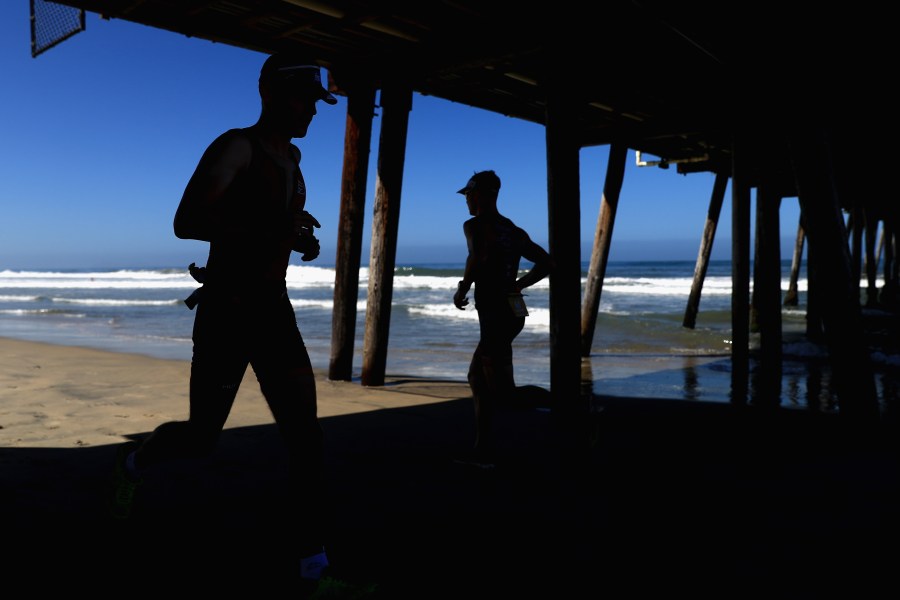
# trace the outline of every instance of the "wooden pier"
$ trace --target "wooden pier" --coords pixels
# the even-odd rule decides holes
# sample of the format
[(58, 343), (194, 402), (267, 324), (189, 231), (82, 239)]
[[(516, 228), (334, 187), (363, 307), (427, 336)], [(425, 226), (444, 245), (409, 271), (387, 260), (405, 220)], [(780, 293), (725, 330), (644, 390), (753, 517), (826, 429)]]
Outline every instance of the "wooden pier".
[[(334, 380), (351, 380), (363, 216), (366, 211), (366, 171), (377, 94), (382, 115), (372, 216), (372, 244), (361, 384), (376, 387), (384, 383), (403, 168), (412, 94), (425, 94), (540, 124), (546, 127), (548, 248), (559, 266), (550, 279), (550, 373), (555, 412), (577, 416), (586, 411), (580, 361), (590, 350), (620, 194), (624, 156), (628, 149), (659, 157), (659, 167), (675, 166), (679, 173), (714, 172), (716, 178), (683, 326), (694, 327), (701, 304), (703, 279), (727, 183), (731, 185), (733, 400), (747, 403), (751, 331), (759, 333), (765, 373), (777, 395), (781, 341), (780, 309), (796, 302), (796, 288), (780, 297), (779, 204), (784, 197), (798, 197), (803, 218), (798, 230), (798, 252), (808, 244), (809, 333), (827, 343), (838, 383), (841, 412), (856, 419), (876, 418), (877, 406), (861, 316), (859, 273), (867, 273), (867, 302), (876, 302), (880, 294), (872, 255), (879, 223), (887, 234), (883, 259), (893, 265), (897, 206), (882, 168), (871, 166), (868, 156), (890, 129), (882, 116), (893, 110), (887, 80), (863, 74), (889, 71), (885, 26), (861, 7), (816, 14), (813, 28), (804, 14), (789, 14), (776, 2), (738, 3), (725, 16), (714, 2), (610, 1), (589, 14), (584, 4), (566, 1), (535, 11), (502, 2), (352, 2), (332, 0), (232, 1), (227, 10), (215, 2), (64, 0), (59, 5), (261, 52), (304, 48), (328, 71), (330, 89), (348, 98), (330, 375)], [(579, 229), (579, 152), (584, 147), (609, 144), (610, 155), (586, 288), (582, 294)], [(896, 295), (896, 265), (885, 269), (884, 298)], [(756, 210), (757, 230), (750, 232), (751, 211)]]

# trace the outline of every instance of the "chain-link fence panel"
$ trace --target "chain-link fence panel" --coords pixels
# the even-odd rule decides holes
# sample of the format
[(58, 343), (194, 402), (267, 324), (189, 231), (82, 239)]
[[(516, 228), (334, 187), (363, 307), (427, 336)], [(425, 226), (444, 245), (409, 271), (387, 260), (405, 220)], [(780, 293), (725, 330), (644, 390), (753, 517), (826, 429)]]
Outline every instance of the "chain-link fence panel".
[(30, 0), (31, 44), (32, 57), (36, 57), (43, 52), (79, 32), (85, 30), (85, 14), (84, 10), (45, 0)]

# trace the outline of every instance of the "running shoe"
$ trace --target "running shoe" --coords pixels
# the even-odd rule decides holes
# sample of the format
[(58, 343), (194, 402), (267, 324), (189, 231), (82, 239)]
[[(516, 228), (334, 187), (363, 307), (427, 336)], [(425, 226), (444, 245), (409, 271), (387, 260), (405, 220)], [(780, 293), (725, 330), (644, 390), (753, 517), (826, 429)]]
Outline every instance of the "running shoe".
[(356, 583), (340, 579), (336, 577), (326, 574), (319, 580), (315, 590), (309, 598), (311, 600), (324, 600), (328, 599), (339, 600), (360, 600), (368, 598), (374, 598), (377, 590), (377, 584), (368, 583), (364, 584)]
[(123, 444), (117, 449), (112, 482), (112, 492), (110, 500), (110, 512), (114, 519), (126, 519), (130, 517), (138, 487), (142, 482), (141, 478), (136, 480), (128, 475), (125, 462), (129, 454), (138, 447), (137, 442), (130, 441)]

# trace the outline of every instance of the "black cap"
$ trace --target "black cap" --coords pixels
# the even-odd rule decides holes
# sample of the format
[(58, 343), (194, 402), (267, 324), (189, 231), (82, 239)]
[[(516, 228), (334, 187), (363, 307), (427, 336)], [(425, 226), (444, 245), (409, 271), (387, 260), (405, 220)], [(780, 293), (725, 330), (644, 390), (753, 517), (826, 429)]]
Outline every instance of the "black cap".
[(457, 193), (464, 194), (474, 190), (491, 192), (495, 193), (499, 192), (501, 185), (500, 179), (493, 170), (488, 170), (475, 173), (468, 181), (465, 187), (461, 188)]
[(320, 99), (328, 104), (333, 105), (337, 103), (337, 99), (322, 86), (320, 66), (306, 56), (290, 53), (277, 53), (269, 56), (264, 63), (260, 72), (260, 83), (273, 83), (281, 85), (297, 86), (301, 88), (307, 88)]

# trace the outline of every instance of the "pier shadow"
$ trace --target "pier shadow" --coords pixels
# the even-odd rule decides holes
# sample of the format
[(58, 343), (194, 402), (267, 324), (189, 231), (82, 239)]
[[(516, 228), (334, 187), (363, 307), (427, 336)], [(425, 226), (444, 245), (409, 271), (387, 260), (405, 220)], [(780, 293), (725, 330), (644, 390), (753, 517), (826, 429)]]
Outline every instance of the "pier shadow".
[[(469, 448), (472, 408), (468, 398), (321, 419), (326, 435), (332, 513), (309, 517), (327, 519), (331, 526), (330, 555), (345, 577), (379, 583), (379, 598), (489, 598), (540, 595), (569, 598), (688, 592), (729, 597), (776, 587), (788, 596), (803, 598), (851, 581), (860, 586), (880, 584), (896, 563), (900, 474), (897, 446), (882, 432), (851, 436), (833, 415), (786, 410), (764, 412), (722, 404), (597, 396), (593, 400), (597, 411), (587, 429), (558, 422), (550, 410), (510, 409), (501, 416), (498, 468), (488, 471), (460, 466), (453, 459)], [(291, 501), (282, 484), (286, 466), (275, 425), (226, 429), (214, 457), (149, 475), (132, 521), (116, 523), (105, 516), (104, 495), (115, 446), (58, 449), (2, 448), (0, 454), (5, 579), (8, 586), (20, 577), (44, 590), (90, 590), (127, 585), (139, 576), (144, 592), (176, 588), (183, 592), (229, 593), (245, 587), (261, 593), (282, 593), (297, 568), (281, 518)]]

